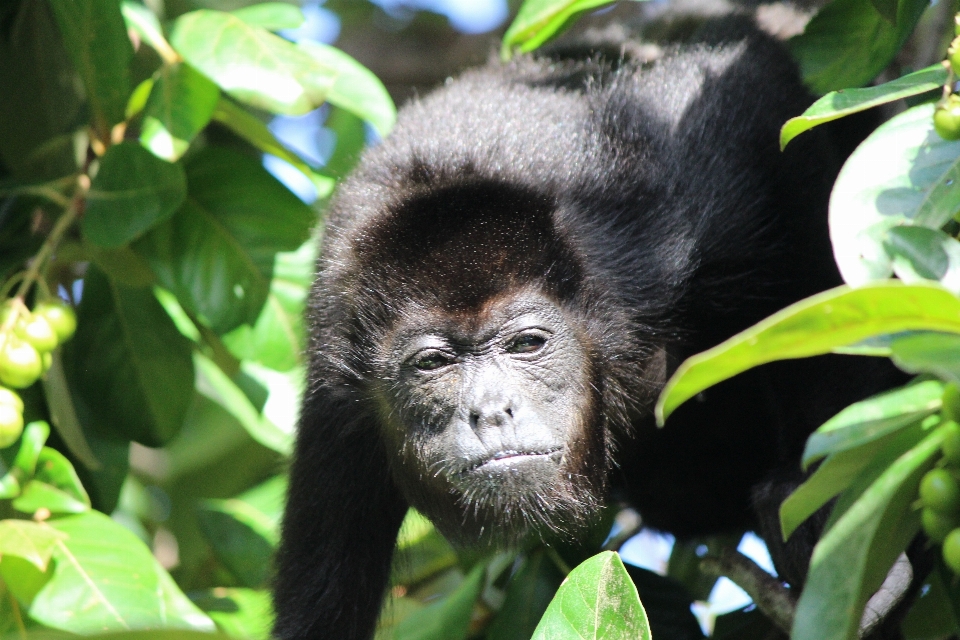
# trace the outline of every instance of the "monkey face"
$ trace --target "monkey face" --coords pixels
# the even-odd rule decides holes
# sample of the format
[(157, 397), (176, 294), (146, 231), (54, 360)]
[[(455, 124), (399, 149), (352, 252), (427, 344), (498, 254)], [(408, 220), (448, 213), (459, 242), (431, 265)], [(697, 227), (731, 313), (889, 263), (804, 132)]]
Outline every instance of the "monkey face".
[[(597, 465), (604, 470), (602, 430), (592, 429), (596, 396), (592, 383), (589, 350), (576, 326), (553, 300), (529, 290), (498, 297), (471, 314), (447, 314), (440, 310), (401, 314), (417, 322), (399, 321), (386, 347), (382, 380), (378, 394), (396, 480), (412, 504), (439, 523), (475, 521), (468, 533), (481, 541), (499, 530), (510, 530), (513, 537), (523, 537), (532, 529), (566, 530), (565, 504), (582, 519), (584, 503), (600, 503), (603, 481), (593, 482)], [(451, 518), (437, 511), (450, 508), (452, 493), (458, 517)], [(599, 465), (592, 459), (601, 454)]]

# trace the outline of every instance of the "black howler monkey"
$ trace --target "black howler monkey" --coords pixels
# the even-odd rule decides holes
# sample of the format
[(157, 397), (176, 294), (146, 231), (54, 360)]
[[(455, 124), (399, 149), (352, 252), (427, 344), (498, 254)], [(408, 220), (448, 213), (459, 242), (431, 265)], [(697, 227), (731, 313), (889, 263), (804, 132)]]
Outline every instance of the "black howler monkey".
[(392, 136), (366, 153), (354, 175), (342, 186), (329, 213), (318, 276), (310, 298), (309, 383), (303, 403), (278, 562), (275, 635), (283, 639), (366, 639), (372, 636), (387, 582), (398, 527), (409, 505), (421, 510), (451, 541), (466, 545), (512, 544), (530, 536), (575, 535), (602, 505), (611, 484), (622, 488), (649, 526), (684, 536), (754, 528), (766, 534), (781, 573), (799, 584), (806, 565), (791, 562), (777, 541), (776, 513), (783, 483), (795, 486), (805, 436), (833, 413), (867, 392), (857, 359), (830, 357), (767, 365), (720, 385), (676, 412), (661, 431), (654, 426), (650, 409), (667, 377), (683, 359), (721, 341), (790, 303), (840, 283), (827, 238), (826, 201), (842, 155), (823, 131), (816, 129), (779, 151), (778, 128), (812, 101), (780, 44), (736, 21), (710, 29), (695, 43), (668, 49), (655, 61), (545, 53), (474, 69), (402, 109)]

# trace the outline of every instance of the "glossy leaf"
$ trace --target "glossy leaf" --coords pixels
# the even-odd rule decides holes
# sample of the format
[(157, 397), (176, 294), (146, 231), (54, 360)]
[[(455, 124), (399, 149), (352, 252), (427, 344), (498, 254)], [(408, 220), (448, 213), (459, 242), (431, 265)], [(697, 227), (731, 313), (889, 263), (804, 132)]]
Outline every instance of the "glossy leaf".
[(899, 279), (908, 283), (920, 282), (926, 280), (939, 281), (943, 286), (956, 294), (960, 294), (960, 242), (938, 229), (915, 226), (899, 226), (888, 230), (883, 240), (883, 247), (891, 258), (893, 270)]
[(84, 514), (56, 519), (49, 522), (51, 528), (67, 535), (66, 539), (57, 541), (53, 556), (55, 563), (53, 576), (30, 603), (29, 613), (32, 618), (45, 625), (78, 633), (86, 633), (158, 627), (212, 630), (213, 623), (178, 590), (168, 576), (161, 582), (160, 575), (165, 573), (142, 542), (126, 529), (101, 513), (90, 511)]
[(46, 571), (50, 559), (54, 551), (57, 541), (65, 539), (68, 535), (36, 522), (24, 520), (7, 519), (0, 521), (0, 559), (4, 556), (16, 556), (24, 559), (36, 567), (41, 572)]
[(76, 412), (64, 370), (61, 355), (59, 350), (52, 353), (51, 366), (46, 375), (42, 378), (42, 382), (50, 415), (51, 421), (73, 457), (84, 466), (92, 470), (98, 470), (101, 466), (90, 446), (84, 433)]
[(45, 443), (50, 433), (49, 425), (43, 421), (34, 421), (26, 425), (19, 441), (17, 450), (11, 470), (24, 479), (30, 478), (35, 474), (38, 462)]
[(564, 578), (563, 574), (548, 556), (545, 550), (541, 548), (531, 553), (512, 577), (506, 587), (504, 602), (487, 631), (486, 640), (528, 640), (532, 635), (549, 604)]
[(910, 373), (931, 373), (943, 379), (960, 383), (960, 336), (952, 334), (922, 332), (899, 337), (891, 342), (891, 358), (898, 367)]
[(827, 353), (876, 335), (912, 330), (930, 330), (960, 333), (960, 299), (940, 287), (916, 285), (907, 286), (895, 281), (885, 281), (855, 289), (839, 287), (803, 300), (788, 307), (711, 349), (686, 360), (671, 377), (660, 396), (655, 409), (658, 423), (662, 424), (675, 408), (704, 389), (753, 367), (777, 360), (805, 357)]
[(241, 500), (206, 500), (200, 506), (198, 513), (198, 522), (201, 530), (212, 547), (216, 556), (237, 579), (242, 586), (251, 588), (266, 587), (270, 574), (271, 560), (278, 538), (278, 529), (275, 522), (254, 507)]
[(930, 434), (916, 446), (896, 459), (823, 536), (815, 547), (806, 584), (798, 604), (791, 636), (794, 640), (852, 640), (856, 637), (864, 604), (881, 584), (890, 567), (919, 529), (919, 513), (911, 508), (922, 476), (935, 462), (944, 432), (939, 430)]
[[(24, 488), (24, 492), (14, 503), (15, 508), (33, 514), (38, 508), (45, 507), (55, 513), (60, 512), (79, 513), (91, 508), (91, 501), (77, 474), (76, 470), (67, 458), (57, 450), (45, 446), (39, 454), (34, 480)], [(31, 492), (31, 485), (44, 485), (38, 488), (57, 501), (55, 506), (51, 503), (38, 502), (33, 509), (23, 508)]]
[(295, 29), (301, 26), (305, 19), (302, 11), (297, 6), (282, 2), (262, 2), (234, 10), (230, 13), (250, 25), (260, 27), (272, 31), (277, 31), (285, 29)]
[(446, 598), (413, 613), (398, 624), (393, 637), (397, 640), (462, 640), (466, 638), (475, 603), (480, 595), (484, 583), (485, 567), (481, 564), (474, 567), (458, 588)]
[(124, 119), (126, 103), (131, 89), (129, 67), (133, 52), (117, 0), (78, 0), (74, 1), (49, 3), (61, 32), (66, 49), (86, 89), (86, 97), (92, 112), (94, 126), (101, 141), (108, 141), (111, 127)]
[(126, 244), (173, 214), (183, 201), (186, 194), (185, 176), (181, 166), (163, 161), (134, 142), (125, 142), (111, 147), (101, 160), (101, 165), (88, 193), (85, 212), (81, 227), (86, 239), (99, 246), (110, 248)]
[(209, 123), (219, 99), (220, 91), (214, 83), (185, 63), (179, 63), (174, 65), (164, 65), (158, 72), (159, 76), (152, 90), (145, 108), (143, 126), (139, 141), (157, 157), (172, 162), (178, 160), (186, 151), (194, 137)]
[(618, 555), (607, 550), (582, 563), (569, 574), (560, 587), (532, 636), (533, 640), (544, 640), (574, 638), (588, 640), (617, 637), (650, 640), (649, 623), (634, 586)]
[(276, 253), (296, 249), (306, 242), (317, 215), (266, 171), (256, 159), (221, 148), (209, 147), (191, 157), (187, 165), (190, 194), (184, 205), (171, 220), (157, 228), (136, 244), (135, 249), (146, 258), (162, 286), (171, 291), (185, 308), (222, 334), (244, 323), (255, 323), (267, 299)]
[(317, 190), (318, 198), (324, 199), (330, 196), (336, 183), (336, 180), (319, 172), (278, 140), (263, 122), (222, 95), (213, 115), (213, 119), (228, 127), (235, 133), (263, 152), (273, 155), (289, 163), (309, 179)]
[(82, 513), (89, 510), (89, 503), (85, 503), (60, 488), (38, 480), (31, 480), (24, 486), (20, 495), (12, 501), (12, 505), (14, 509), (27, 514), (35, 514), (38, 510), (45, 509), (55, 514), (69, 514)]
[(822, 425), (808, 440), (804, 451), (803, 462), (805, 467), (826, 455), (855, 448), (927, 417), (940, 409), (944, 386), (940, 381), (928, 380), (883, 393), (849, 406)]
[(65, 369), (75, 394), (78, 411), (96, 424), (100, 433), (137, 441), (150, 446), (160, 446), (179, 431), (193, 394), (193, 368), (190, 355), (192, 346), (177, 330), (149, 288), (129, 288), (111, 281), (95, 268), (89, 268), (84, 283), (83, 297), (78, 310), (78, 328), (76, 336), (63, 347)]
[(947, 81), (947, 71), (940, 63), (906, 75), (898, 79), (875, 86), (863, 88), (842, 89), (828, 93), (819, 99), (802, 114), (787, 121), (781, 129), (780, 142), (782, 150), (794, 138), (801, 133), (821, 124), (883, 104), (932, 91), (942, 86)]
[(271, 640), (270, 630), (274, 619), (269, 591), (238, 588), (215, 588), (209, 592), (193, 596), (196, 604), (213, 619), (218, 628), (235, 638), (243, 638), (249, 640)]
[(865, 85), (889, 64), (909, 36), (928, 3), (924, 0), (899, 0), (895, 22), (888, 21), (875, 8), (870, 0), (836, 0), (822, 8), (807, 24), (803, 33), (790, 40), (791, 50), (799, 62), (806, 83), (817, 93), (821, 93)]
[(156, 15), (144, 5), (128, 0), (124, 0), (121, 4), (121, 11), (127, 27), (137, 33), (139, 37), (161, 55), (165, 62), (172, 65), (176, 60), (176, 55), (164, 36), (162, 27)]
[(947, 222), (960, 207), (960, 143), (943, 140), (933, 129), (932, 120), (934, 105), (926, 104), (907, 110), (882, 125), (867, 138), (849, 158), (838, 176), (830, 201), (830, 233), (838, 266), (846, 282), (853, 286), (890, 276), (894, 264), (883, 245), (888, 230), (903, 224), (912, 224), (937, 229)]
[(509, 57), (515, 47), (524, 52), (532, 51), (563, 31), (580, 14), (586, 11), (593, 10), (612, 3), (612, 0), (526, 0), (519, 10), (517, 16), (504, 35), (501, 51), (501, 55), (505, 60)]
[(350, 56), (331, 46), (304, 41), (298, 46), (313, 58), (321, 68), (329, 69), (335, 79), (326, 92), (326, 100), (330, 103), (354, 114), (371, 124), (381, 137), (385, 137), (391, 130), (396, 118), (396, 109), (392, 99), (381, 81), (370, 71)]
[(210, 10), (199, 10), (182, 15), (176, 22), (170, 42), (184, 59), (211, 79), (230, 95), (240, 101), (271, 112), (292, 115), (304, 114), (323, 103), (327, 91), (335, 81), (333, 70), (322, 67), (308, 54), (292, 43), (281, 38), (260, 27), (252, 26), (236, 15)]

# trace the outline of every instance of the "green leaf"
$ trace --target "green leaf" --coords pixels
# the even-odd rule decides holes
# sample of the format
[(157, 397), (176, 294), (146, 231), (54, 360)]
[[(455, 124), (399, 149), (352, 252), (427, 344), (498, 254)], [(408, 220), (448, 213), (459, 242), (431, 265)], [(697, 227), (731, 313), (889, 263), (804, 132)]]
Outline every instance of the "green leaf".
[(83, 514), (49, 521), (49, 526), (69, 537), (57, 541), (53, 555), (55, 567), (53, 576), (30, 603), (29, 613), (32, 618), (47, 626), (83, 634), (116, 630), (159, 628), (174, 628), (212, 630), (212, 621), (188, 601), (169, 578), (156, 562), (148, 548), (128, 530), (99, 512), (89, 511)]
[(240, 101), (268, 111), (290, 115), (304, 114), (323, 103), (327, 91), (336, 80), (332, 71), (316, 63), (312, 57), (300, 48), (260, 27), (252, 26), (237, 16), (212, 10), (198, 10), (183, 15), (176, 21), (171, 40), (174, 47), (184, 59), (210, 78), (230, 95)]
[[(177, 55), (164, 37), (162, 27), (156, 15), (144, 5), (127, 0), (121, 2), (121, 11), (128, 29), (136, 31), (140, 38), (158, 52), (167, 64), (173, 64), (177, 59)], [(128, 106), (128, 118), (129, 116), (129, 104)]]
[(252, 26), (261, 27), (270, 31), (277, 31), (285, 29), (295, 29), (301, 26), (305, 20), (303, 13), (299, 7), (291, 4), (280, 2), (263, 2), (234, 10), (230, 13)]
[(888, 230), (883, 240), (883, 247), (891, 258), (894, 273), (903, 281), (909, 283), (920, 282), (926, 280), (939, 281), (943, 286), (956, 294), (960, 293), (960, 242), (938, 229), (915, 226), (898, 226)]
[(540, 548), (531, 553), (510, 580), (506, 587), (504, 602), (487, 631), (486, 640), (528, 640), (533, 635), (538, 623), (563, 580), (564, 576), (547, 554), (544, 549)]
[(872, 5), (883, 18), (895, 26), (898, 16), (898, 0), (871, 0)]
[(875, 475), (863, 474), (864, 470), (875, 465), (875, 461), (881, 453), (885, 454), (892, 452), (895, 457), (918, 442), (924, 433), (921, 425), (917, 422), (907, 429), (888, 433), (881, 437), (864, 443), (857, 447), (832, 453), (803, 484), (798, 487), (780, 506), (780, 521), (784, 540), (788, 539), (796, 529), (800, 525), (830, 500), (845, 490), (862, 477), (875, 479)]
[(209, 146), (191, 157), (186, 167), (191, 192), (184, 205), (171, 220), (155, 229), (135, 245), (135, 250), (146, 258), (162, 286), (174, 293), (181, 304), (220, 335), (244, 323), (255, 323), (267, 299), (276, 253), (297, 249), (306, 241), (317, 215), (265, 170), (257, 159), (224, 149)]
[(254, 588), (266, 587), (271, 571), (271, 560), (278, 538), (278, 528), (275, 522), (254, 507), (240, 500), (206, 500), (201, 503), (198, 512), (198, 524), (217, 557), (239, 582), (242, 586)]
[(325, 199), (330, 196), (336, 183), (335, 179), (321, 173), (280, 142), (263, 122), (222, 95), (213, 114), (213, 119), (227, 127), (258, 149), (286, 161), (308, 178), (317, 190), (318, 198)]
[(76, 0), (50, 2), (68, 53), (86, 89), (86, 96), (92, 112), (93, 125), (101, 141), (105, 142), (110, 139), (110, 129), (116, 124), (124, 120), (126, 103), (130, 93), (130, 77), (129, 66), (133, 56), (133, 52), (117, 0)]
[(219, 99), (220, 91), (214, 83), (185, 63), (179, 63), (174, 65), (163, 65), (158, 72), (159, 77), (155, 84), (145, 107), (143, 126), (140, 138), (141, 143), (157, 157), (172, 162), (178, 160), (186, 151), (194, 137), (209, 123)]
[(14, 458), (12, 471), (20, 475), (21, 479), (26, 479), (31, 477), (35, 474), (38, 462), (45, 443), (50, 433), (49, 425), (43, 421), (35, 421), (27, 424), (19, 441), (17, 451)]
[(99, 470), (101, 466), (87, 440), (76, 412), (64, 370), (60, 351), (56, 350), (52, 355), (50, 368), (42, 380), (43, 387), (51, 420), (59, 435), (73, 457), (88, 469)]
[(254, 440), (267, 447), (282, 454), (288, 455), (292, 452), (293, 442), (293, 433), (283, 431), (260, 413), (243, 392), (213, 361), (197, 352), (194, 357), (197, 373), (197, 391), (221, 406), (240, 422)]
[(49, 484), (36, 480), (30, 480), (24, 487), (20, 495), (14, 499), (12, 505), (14, 509), (27, 514), (33, 514), (43, 508), (55, 514), (68, 513), (82, 513), (89, 510), (89, 503), (82, 502), (69, 493)]
[(83, 296), (78, 311), (78, 327), (76, 337), (63, 346), (64, 363), (80, 418), (93, 420), (99, 432), (151, 446), (161, 446), (179, 431), (193, 394), (193, 368), (190, 355), (192, 346), (178, 331), (149, 288), (129, 288), (111, 281), (91, 266), (84, 280)]
[(238, 588), (217, 588), (210, 591), (194, 596), (194, 602), (213, 619), (219, 629), (235, 638), (243, 638), (249, 640), (271, 640), (270, 632), (273, 620), (273, 612), (269, 591)]
[(888, 230), (902, 224), (912, 224), (937, 229), (947, 222), (960, 207), (960, 142), (948, 142), (934, 132), (932, 123), (933, 105), (927, 104), (912, 108), (883, 124), (866, 139), (849, 158), (838, 176), (830, 201), (830, 233), (838, 266), (846, 282), (854, 286), (892, 274), (893, 264), (883, 245)]
[(526, 0), (519, 10), (517, 16), (504, 35), (500, 55), (507, 60), (516, 46), (523, 52), (532, 51), (563, 31), (579, 14), (611, 4), (613, 0)]
[[(90, 508), (91, 504), (90, 499), (77, 474), (76, 470), (67, 458), (57, 450), (45, 446), (40, 453), (36, 471), (35, 480), (41, 481), (61, 493), (67, 498), (77, 504), (72, 506), (71, 512), (79, 512)], [(48, 507), (52, 511), (56, 511), (52, 508)]]
[(163, 161), (134, 142), (124, 142), (110, 148), (101, 160), (100, 167), (87, 195), (86, 208), (81, 227), (86, 239), (99, 246), (110, 248), (118, 247), (136, 238), (160, 222), (170, 217), (182, 203), (186, 194), (186, 183), (183, 169), (178, 165)]
[(919, 513), (910, 507), (916, 497), (921, 477), (935, 462), (945, 432), (940, 428), (895, 460), (823, 536), (815, 547), (806, 584), (798, 604), (791, 638), (795, 640), (851, 640), (856, 638), (863, 608), (867, 600), (880, 586), (889, 568), (919, 529)]
[(398, 640), (462, 640), (466, 638), (474, 607), (484, 585), (485, 569), (484, 565), (480, 564), (473, 568), (457, 589), (447, 598), (414, 612), (397, 625), (394, 636)]
[(896, 338), (891, 344), (891, 357), (896, 365), (909, 373), (931, 373), (947, 380), (960, 383), (960, 336), (949, 334), (929, 332), (922, 332)]
[(65, 539), (67, 535), (49, 527), (33, 521), (7, 519), (0, 521), (0, 558), (7, 556), (16, 556), (22, 558), (32, 564), (41, 572), (45, 572), (57, 541)]
[(381, 137), (385, 137), (393, 127), (396, 117), (396, 108), (388, 92), (380, 80), (370, 71), (350, 56), (331, 46), (304, 41), (297, 46), (310, 55), (322, 68), (327, 69), (334, 78), (332, 85), (327, 89), (326, 100), (330, 103), (354, 114), (371, 124)]
[(688, 359), (680, 366), (665, 386), (656, 405), (657, 423), (661, 424), (682, 403), (708, 387), (758, 365), (777, 360), (807, 357), (826, 353), (876, 335), (912, 330), (928, 330), (960, 333), (960, 299), (938, 286), (903, 285), (897, 281), (883, 281), (857, 289), (841, 286), (795, 303), (711, 349)]
[(880, 105), (934, 90), (942, 86), (947, 81), (947, 71), (940, 63), (906, 75), (896, 80), (876, 86), (857, 89), (842, 89), (828, 93), (819, 99), (802, 114), (787, 121), (781, 129), (780, 143), (782, 149), (794, 138), (801, 133), (821, 124)]
[(634, 586), (619, 557), (615, 552), (605, 551), (583, 562), (570, 573), (561, 585), (534, 633), (532, 640), (567, 639), (633, 638), (639, 640), (650, 640), (649, 623)]
[(791, 51), (799, 62), (805, 82), (817, 93), (826, 93), (830, 91), (865, 85), (886, 67), (912, 32), (915, 25), (928, 4), (925, 0), (899, 0), (895, 23), (887, 20), (877, 11), (870, 0), (836, 0), (822, 8), (807, 25), (803, 33), (790, 40)]
[(938, 411), (941, 405), (944, 386), (940, 381), (928, 380), (883, 393), (850, 405), (825, 423), (808, 439), (803, 456), (803, 464), (805, 468), (815, 461), (827, 455), (855, 448), (916, 422)]
[(390, 585), (406, 585), (417, 584), (447, 568), (454, 566), (458, 560), (456, 554), (448, 542), (435, 529), (430, 521), (413, 509), (409, 509), (402, 524), (398, 537)]
[(328, 173), (342, 179), (348, 175), (359, 161), (360, 155), (366, 143), (366, 133), (361, 119), (348, 111), (338, 108), (333, 108), (324, 124), (325, 128), (333, 132), (336, 137), (336, 143), (332, 154), (324, 164), (324, 170)]
[(301, 354), (305, 345), (305, 335), (303, 323), (304, 306), (309, 288), (312, 282), (318, 244), (311, 239), (295, 252), (278, 253), (274, 265), (274, 273), (266, 303), (254, 325), (243, 325), (223, 336), (223, 342), (238, 359), (255, 362), (278, 371), (288, 371), (301, 362)]

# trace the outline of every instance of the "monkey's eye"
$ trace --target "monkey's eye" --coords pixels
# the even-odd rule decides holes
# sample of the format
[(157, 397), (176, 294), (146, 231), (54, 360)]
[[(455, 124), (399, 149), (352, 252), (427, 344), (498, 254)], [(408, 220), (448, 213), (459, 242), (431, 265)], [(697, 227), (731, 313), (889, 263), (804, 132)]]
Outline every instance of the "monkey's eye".
[(413, 365), (418, 369), (424, 371), (434, 370), (444, 366), (450, 363), (451, 359), (442, 353), (435, 351), (430, 351), (420, 355), (413, 360)]
[(519, 336), (509, 343), (505, 350), (509, 353), (520, 354), (532, 353), (537, 351), (546, 343), (546, 338), (536, 334), (524, 334)]

